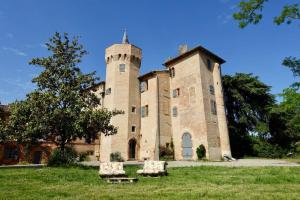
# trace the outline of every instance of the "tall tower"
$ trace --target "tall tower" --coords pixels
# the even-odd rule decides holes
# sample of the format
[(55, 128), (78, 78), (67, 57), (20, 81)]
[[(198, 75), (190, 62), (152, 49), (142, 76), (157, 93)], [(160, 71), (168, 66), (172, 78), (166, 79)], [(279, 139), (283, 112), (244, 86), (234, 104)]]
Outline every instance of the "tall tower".
[(105, 52), (106, 68), (106, 76), (104, 106), (109, 110), (113, 110), (115, 109), (124, 111), (124, 114), (113, 117), (111, 123), (118, 128), (118, 134), (111, 136), (101, 137), (100, 157), (100, 161), (109, 161), (111, 153), (120, 152), (122, 157), (126, 160), (138, 160), (140, 129), (140, 103), (139, 82), (138, 77), (141, 64), (142, 53), (141, 49), (129, 43), (128, 37), (125, 30), (121, 44), (115, 44), (107, 48)]

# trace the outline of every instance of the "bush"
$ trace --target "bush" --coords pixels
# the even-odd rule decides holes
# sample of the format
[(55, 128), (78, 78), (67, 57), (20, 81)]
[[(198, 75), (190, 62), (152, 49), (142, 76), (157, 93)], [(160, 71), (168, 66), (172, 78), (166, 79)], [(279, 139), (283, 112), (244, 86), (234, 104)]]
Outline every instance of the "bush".
[(88, 156), (88, 152), (82, 152), (84, 153), (79, 153), (78, 157), (78, 161), (80, 162), (87, 161), (89, 160)]
[(266, 158), (282, 158), (287, 153), (286, 150), (283, 149), (277, 145), (273, 145), (268, 142), (263, 140), (264, 139), (256, 139), (253, 145), (253, 152), (254, 156), (256, 156)]
[(159, 149), (159, 159), (162, 160), (166, 160), (166, 161), (170, 160), (174, 160), (174, 150), (171, 145), (171, 147), (162, 146), (162, 144)]
[(204, 158), (206, 155), (206, 150), (203, 144), (201, 144), (196, 150), (197, 156), (199, 160)]
[(60, 150), (62, 149), (57, 148), (53, 151), (48, 160), (48, 166), (67, 166), (76, 164), (77, 153), (76, 152), (73, 148), (69, 147), (66, 147), (64, 153)]
[(113, 152), (115, 153), (111, 153), (110, 156), (110, 161), (113, 162), (124, 162), (124, 159), (122, 157), (120, 152)]

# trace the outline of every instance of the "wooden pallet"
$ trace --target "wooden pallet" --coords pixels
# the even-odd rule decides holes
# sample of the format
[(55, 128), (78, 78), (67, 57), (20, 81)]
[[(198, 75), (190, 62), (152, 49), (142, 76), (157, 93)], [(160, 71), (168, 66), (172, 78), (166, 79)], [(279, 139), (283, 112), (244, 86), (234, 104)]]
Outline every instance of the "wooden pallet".
[(108, 183), (133, 183), (138, 181), (138, 179), (136, 178), (118, 177), (113, 177), (115, 178), (107, 178), (106, 181)]

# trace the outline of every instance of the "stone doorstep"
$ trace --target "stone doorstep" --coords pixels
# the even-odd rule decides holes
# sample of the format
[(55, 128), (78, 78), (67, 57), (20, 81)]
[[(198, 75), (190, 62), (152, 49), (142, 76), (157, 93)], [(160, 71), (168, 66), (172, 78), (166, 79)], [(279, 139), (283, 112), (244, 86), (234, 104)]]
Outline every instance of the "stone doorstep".
[(133, 183), (138, 181), (138, 179), (136, 178), (127, 178), (123, 177), (117, 178), (119, 177), (116, 177), (112, 178), (107, 178), (106, 181), (108, 183)]

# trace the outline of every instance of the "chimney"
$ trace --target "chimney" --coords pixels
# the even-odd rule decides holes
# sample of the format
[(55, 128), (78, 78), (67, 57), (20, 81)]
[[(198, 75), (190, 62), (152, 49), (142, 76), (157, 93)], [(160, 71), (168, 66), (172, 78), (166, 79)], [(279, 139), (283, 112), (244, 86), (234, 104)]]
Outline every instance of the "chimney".
[(178, 51), (179, 51), (179, 55), (181, 55), (187, 52), (188, 51), (188, 47), (187, 44), (182, 44), (181, 46), (180, 44)]

